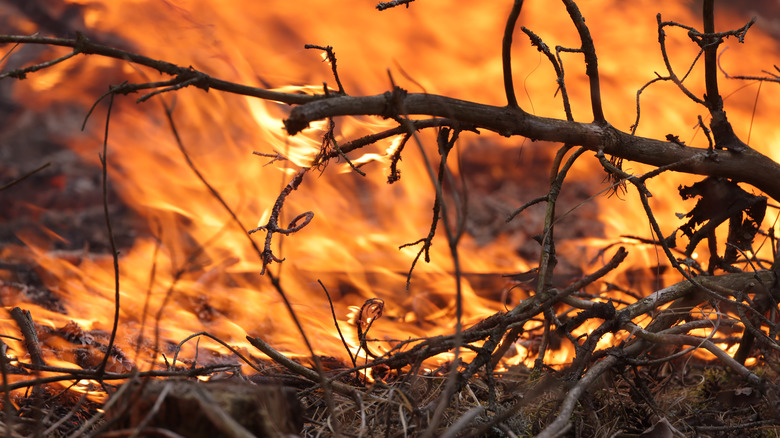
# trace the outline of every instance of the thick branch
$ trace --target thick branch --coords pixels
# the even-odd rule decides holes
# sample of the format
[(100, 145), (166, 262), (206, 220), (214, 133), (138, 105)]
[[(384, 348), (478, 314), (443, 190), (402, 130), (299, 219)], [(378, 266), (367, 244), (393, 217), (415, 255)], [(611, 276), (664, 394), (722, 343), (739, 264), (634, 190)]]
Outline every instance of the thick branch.
[(682, 147), (678, 144), (634, 136), (607, 126), (573, 122), (530, 115), (519, 108), (499, 107), (428, 94), (406, 94), (398, 92), (363, 97), (312, 95), (280, 92), (237, 84), (215, 78), (191, 68), (186, 68), (125, 51), (93, 43), (81, 35), (76, 39), (66, 39), (20, 36), (0, 36), (0, 43), (20, 43), (72, 47), (76, 53), (93, 54), (119, 59), (146, 66), (176, 77), (176, 80), (207, 90), (212, 89), (300, 106), (294, 108), (284, 125), (292, 136), (307, 127), (310, 122), (335, 116), (354, 115), (377, 115), (387, 117), (397, 116), (397, 99), (402, 99), (406, 114), (445, 117), (472, 127), (491, 130), (505, 136), (520, 135), (531, 139), (565, 143), (582, 146), (624, 159), (657, 166), (677, 165), (675, 170), (688, 173), (724, 177), (751, 184), (780, 202), (780, 165), (758, 152), (747, 150), (740, 154), (720, 150), (705, 156), (703, 149)]
[[(780, 165), (766, 156), (751, 149), (740, 153), (718, 150), (709, 152), (705, 149), (680, 146), (676, 143), (634, 136), (611, 127), (603, 127), (596, 124), (573, 122), (531, 115), (520, 109), (493, 106), (436, 95), (416, 93), (402, 96), (404, 111), (410, 115), (444, 117), (507, 136), (520, 135), (531, 139), (572, 144), (632, 161), (658, 166), (676, 165), (675, 170), (680, 172), (728, 178), (753, 185), (774, 199), (780, 201)], [(293, 108), (285, 124), (288, 133), (294, 135), (307, 127), (310, 122), (336, 116), (374, 115), (393, 118), (399, 92), (392, 93), (388, 92), (380, 95), (359, 97), (344, 96), (310, 102)]]

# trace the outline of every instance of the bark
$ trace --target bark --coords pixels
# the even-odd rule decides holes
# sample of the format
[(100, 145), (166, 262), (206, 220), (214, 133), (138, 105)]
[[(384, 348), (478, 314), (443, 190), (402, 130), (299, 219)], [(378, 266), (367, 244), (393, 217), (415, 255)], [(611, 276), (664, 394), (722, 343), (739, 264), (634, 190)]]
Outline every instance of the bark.
[[(673, 170), (686, 173), (729, 178), (752, 185), (780, 202), (780, 166), (770, 158), (752, 149), (741, 152), (722, 150), (712, 150), (683, 146), (676, 143), (631, 135), (610, 126), (600, 126), (594, 123), (582, 123), (532, 115), (518, 108), (493, 106), (436, 95), (416, 93), (406, 94), (397, 92), (361, 97), (341, 96), (313, 101), (294, 107), (285, 123), (288, 133), (294, 135), (307, 128), (310, 122), (337, 116), (375, 115), (384, 117), (417, 116), (443, 117), (462, 123), (465, 127), (490, 130), (504, 136), (520, 135), (531, 139), (582, 146), (594, 151), (602, 150), (604, 153), (628, 160), (655, 166), (673, 166)], [(401, 104), (400, 115), (397, 108)]]

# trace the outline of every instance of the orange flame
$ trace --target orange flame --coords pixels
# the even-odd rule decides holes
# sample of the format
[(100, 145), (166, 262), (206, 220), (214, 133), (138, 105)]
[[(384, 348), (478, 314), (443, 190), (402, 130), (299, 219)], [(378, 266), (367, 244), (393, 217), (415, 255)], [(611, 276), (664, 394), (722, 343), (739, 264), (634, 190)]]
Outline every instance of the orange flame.
[[(244, 234), (187, 166), (164, 119), (160, 98), (173, 108), (179, 135), (196, 166), (246, 226), (264, 225), (278, 193), (297, 168), (309, 166), (319, 150), (325, 121), (292, 138), (281, 129), (287, 106), (216, 92), (185, 88), (138, 105), (130, 98), (118, 99), (112, 115), (109, 142), (110, 183), (154, 232), (140, 234), (132, 248), (122, 250), (119, 346), (129, 362), (110, 364), (118, 371), (133, 363), (145, 368), (162, 360), (153, 347), (158, 335), (162, 354), (171, 355), (173, 346), (192, 333), (204, 330), (245, 352), (260, 356), (245, 340), (246, 335), (262, 337), (286, 355), (308, 355), (284, 305), (265, 277), (258, 276), (261, 264)], [(249, 2), (111, 1), (81, 2), (85, 29), (147, 56), (197, 68), (225, 80), (299, 93), (320, 93), (324, 82), (334, 89), (329, 67), (316, 52), (303, 49), (304, 42), (334, 46), (346, 92), (354, 95), (385, 92), (390, 86), (388, 67), (395, 82), (410, 89), (500, 105), (504, 104), (500, 62), (500, 40), (509, 5), (498, 2), (416, 2), (412, 7), (378, 13), (364, 2), (337, 8), (326, 2), (257, 4)], [(274, 242), (274, 252), (287, 261), (273, 266), (318, 354), (347, 357), (331, 318), (329, 303), (316, 281), (321, 279), (333, 298), (336, 316), (353, 350), (359, 346), (349, 312), (375, 297), (384, 300), (384, 315), (372, 325), (370, 337), (382, 340), (385, 350), (406, 339), (452, 333), (454, 326), (454, 270), (445, 239), (436, 237), (430, 264), (418, 263), (408, 291), (405, 278), (419, 247), (397, 248), (427, 235), (434, 192), (418, 148), (406, 145), (400, 183), (386, 185), (388, 157), (399, 147), (398, 139), (388, 139), (363, 150), (350, 160), (368, 173), (362, 178), (344, 163), (309, 177), (303, 187), (290, 195), (283, 212), (287, 219), (312, 210), (316, 218), (297, 234)], [(698, 25), (700, 20), (682, 1), (582, 2), (581, 7), (596, 42), (607, 120), (622, 130), (634, 124), (636, 91), (664, 69), (657, 43), (656, 12), (662, 11), (665, 19)], [(123, 62), (92, 57), (41, 71), (13, 85), (16, 101), (59, 115), (73, 126), (57, 131), (85, 160), (97, 164), (105, 107), (92, 115), (85, 135), (76, 131), (77, 121), (57, 108), (88, 108), (109, 84), (158, 80), (157, 74)], [(536, 264), (537, 249), (530, 236), (541, 231), (540, 219), (529, 212), (504, 229), (485, 234), (473, 219), (460, 245), (463, 273), (464, 322), (467, 326), (516, 303), (523, 293), (512, 291), (502, 294), (500, 275), (526, 271)], [(599, 265), (595, 252), (625, 235), (652, 237), (646, 217), (632, 189), (620, 199), (598, 196), (605, 186), (597, 161), (583, 157), (567, 180), (579, 192), (560, 213), (561, 227), (585, 220), (594, 233), (559, 241), (558, 251), (576, 274)], [(28, 246), (48, 277), (47, 285), (64, 305), (60, 312), (21, 302), (43, 326), (62, 328), (72, 321), (83, 330), (110, 332), (114, 290), (111, 259), (86, 252), (75, 260), (61, 258), (44, 244), (27, 239)], [(463, 136), (463, 155), (519, 150), (510, 163), (493, 158), (495, 172), (482, 173), (503, 197), (493, 214), (508, 213), (545, 190), (545, 178), (495, 180), (547, 163), (554, 147), (488, 134)], [(777, 88), (748, 82), (721, 81), (727, 109), (740, 137), (756, 139), (751, 146), (780, 161), (773, 115), (780, 104)], [(692, 145), (707, 145), (694, 121), (703, 111), (668, 83), (651, 86), (642, 96), (642, 116), (637, 135), (661, 138), (672, 133)], [(513, 52), (519, 104), (537, 115), (562, 116), (553, 70), (518, 31)], [(629, 268), (611, 273), (604, 281), (644, 294), (677, 280), (647, 268), (665, 264), (656, 247), (632, 241)], [(562, 6), (529, 0), (520, 20), (551, 45), (578, 47), (577, 34)], [(776, 40), (755, 29), (744, 46), (732, 47), (721, 59), (725, 71), (750, 75), (770, 66), (766, 53), (778, 53)], [(673, 214), (690, 210), (691, 204), (672, 196), (677, 186), (697, 180), (687, 175), (663, 175), (652, 181), (653, 207), (667, 234), (680, 224)], [(591, 120), (589, 100), (581, 55), (564, 55), (568, 87), (577, 120)], [(338, 120), (337, 139), (341, 142), (394, 126), (392, 121), (364, 118)], [(684, 34), (670, 32), (669, 43), (677, 70), (684, 69), (697, 53)], [(78, 364), (64, 343), (47, 342), (47, 361), (56, 365)], [(223, 347), (203, 340), (199, 362), (217, 361), (228, 352)], [(720, 15), (719, 29), (742, 26), (741, 16)], [(698, 93), (703, 91), (702, 69), (695, 69), (687, 80)], [(562, 349), (549, 358), (558, 364), (571, 360), (574, 351)], [(252, 156), (253, 150), (290, 159), (265, 166), (272, 159)], [(179, 357), (195, 358), (195, 343), (186, 343)], [(626, 162), (626, 170), (637, 175), (648, 167)], [(17, 335), (13, 325), (3, 320), (2, 335)], [(425, 147), (436, 147), (432, 136), (421, 135)], [(498, 279), (484, 288), (478, 283), (488, 275)], [(520, 351), (517, 357), (531, 364), (533, 358)], [(17, 353), (25, 347), (8, 341)], [(455, 162), (453, 172), (465, 171)]]

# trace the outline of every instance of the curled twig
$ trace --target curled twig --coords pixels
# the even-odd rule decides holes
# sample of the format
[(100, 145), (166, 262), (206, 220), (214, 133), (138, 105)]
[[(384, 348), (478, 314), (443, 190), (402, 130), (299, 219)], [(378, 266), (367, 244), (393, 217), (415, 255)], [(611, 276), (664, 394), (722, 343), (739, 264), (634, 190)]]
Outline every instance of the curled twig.
[(356, 321), (356, 328), (361, 349), (365, 351), (367, 355), (375, 359), (381, 356), (374, 353), (368, 348), (367, 341), (367, 336), (368, 332), (375, 321), (382, 316), (384, 309), (384, 300), (377, 298), (372, 298), (365, 301), (358, 313), (358, 318)]
[(267, 223), (262, 226), (249, 230), (249, 235), (258, 231), (267, 231), (264, 248), (261, 254), (263, 265), (261, 269), (261, 275), (265, 273), (267, 265), (273, 262), (281, 263), (284, 260), (275, 256), (271, 248), (273, 234), (278, 233), (288, 235), (296, 232), (300, 230), (310, 223), (314, 216), (313, 212), (305, 212), (295, 217), (285, 229), (278, 225), (279, 215), (287, 197), (292, 191), (296, 190), (303, 180), (303, 177), (310, 168), (306, 168), (299, 171), (285, 187), (279, 195), (273, 207)]

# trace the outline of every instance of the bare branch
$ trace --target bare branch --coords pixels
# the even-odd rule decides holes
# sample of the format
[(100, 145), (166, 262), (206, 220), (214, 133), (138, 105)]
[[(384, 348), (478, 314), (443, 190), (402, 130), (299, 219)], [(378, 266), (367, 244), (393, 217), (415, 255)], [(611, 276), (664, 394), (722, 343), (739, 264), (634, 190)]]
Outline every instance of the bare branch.
[(563, 0), (568, 12), (578, 31), (582, 44), (581, 49), (585, 57), (586, 71), (590, 84), (591, 102), (594, 120), (595, 124), (602, 125), (607, 123), (603, 112), (601, 99), (599, 73), (598, 72), (598, 63), (594, 44), (585, 20), (576, 4), (573, 0)]
[(194, 78), (197, 79), (187, 85), (193, 85), (204, 90), (215, 89), (241, 95), (256, 97), (263, 99), (291, 104), (299, 104), (319, 99), (325, 98), (325, 95), (311, 95), (279, 92), (230, 82), (214, 78), (191, 67), (187, 68), (168, 62), (157, 60), (130, 52), (94, 43), (81, 34), (75, 39), (51, 38), (32, 36), (22, 36), (4, 35), (0, 36), (0, 43), (18, 43), (68, 47), (73, 48), (75, 54), (94, 54), (125, 61), (149, 67), (166, 74), (178, 77), (180, 83)]
[(717, 49), (722, 41), (721, 37), (715, 35), (714, 22), (714, 0), (703, 0), (703, 23), (704, 34), (700, 42), (705, 58), (705, 82), (706, 88), (705, 103), (712, 117), (711, 126), (717, 147), (739, 152), (745, 151), (749, 147), (736, 136), (723, 108), (723, 100), (719, 93), (717, 78)]
[[(446, 118), (498, 133), (505, 136), (521, 135), (533, 139), (582, 146), (593, 151), (601, 150), (606, 154), (655, 166), (663, 166), (682, 163), (674, 170), (685, 173), (724, 177), (751, 184), (775, 199), (780, 201), (780, 166), (770, 158), (754, 150), (739, 153), (717, 150), (710, 152), (706, 149), (689, 147), (680, 147), (679, 143), (634, 136), (609, 126), (568, 121), (531, 115), (522, 110), (488, 105), (431, 94), (408, 93), (402, 97), (405, 111), (410, 115), (421, 115)], [(379, 95), (355, 97), (345, 96), (316, 101), (294, 107), (285, 123), (288, 133), (295, 134), (306, 128), (310, 122), (334, 116), (365, 115), (393, 117), (394, 99), (398, 97), (396, 93), (387, 92)]]
[(338, 87), (340, 94), (346, 94), (346, 93), (340, 80), (337, 69), (337, 61), (334, 50), (331, 46), (322, 46), (310, 44), (306, 44), (304, 47), (307, 49), (313, 49), (311, 48), (322, 50), (326, 53), (326, 60), (330, 63), (333, 75)]

